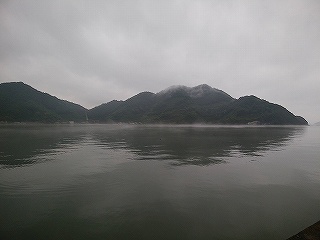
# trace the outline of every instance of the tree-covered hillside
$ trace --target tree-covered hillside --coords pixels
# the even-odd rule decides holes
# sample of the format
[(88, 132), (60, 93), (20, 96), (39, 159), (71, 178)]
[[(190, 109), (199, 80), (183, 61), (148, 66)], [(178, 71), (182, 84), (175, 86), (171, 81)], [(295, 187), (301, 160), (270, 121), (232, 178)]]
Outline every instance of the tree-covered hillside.
[(188, 123), (229, 124), (248, 124), (297, 125), (308, 125), (307, 121), (303, 117), (296, 116), (283, 107), (258, 98), (254, 96), (246, 96), (236, 99), (224, 92), (204, 84), (191, 88), (183, 86), (173, 86), (158, 93), (144, 92), (138, 94), (124, 101), (112, 101), (98, 106), (92, 109), (88, 110), (77, 104), (69, 102), (39, 91), (21, 82), (0, 83), (0, 122), (66, 122), (70, 121), (81, 122), (90, 121), (88, 122), (110, 123), (114, 122), (157, 123), (183, 124)]
[(284, 125), (308, 125), (307, 121), (301, 117), (296, 116), (283, 107), (258, 98), (254, 96), (247, 96), (235, 99), (226, 93), (222, 91), (203, 84), (193, 88), (189, 88), (184, 86), (173, 86), (156, 94), (148, 92), (144, 92), (137, 95), (124, 101), (113, 101), (89, 110), (89, 120), (96, 122), (130, 122), (153, 123), (201, 123), (224, 124), (261, 124)]
[(79, 105), (63, 100), (57, 98), (46, 93), (41, 92), (21, 82), (12, 82), (10, 83), (4, 83), (0, 84), (0, 121), (13, 122), (60, 122), (71, 121), (80, 122), (86, 120), (86, 113), (87, 109)]

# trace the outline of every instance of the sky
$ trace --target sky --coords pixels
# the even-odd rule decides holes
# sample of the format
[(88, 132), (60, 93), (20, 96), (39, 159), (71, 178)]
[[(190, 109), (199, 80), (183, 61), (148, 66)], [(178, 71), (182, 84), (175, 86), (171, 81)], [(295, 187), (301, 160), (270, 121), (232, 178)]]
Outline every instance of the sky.
[(320, 121), (320, 1), (316, 0), (238, 0), (199, 0), (195, 1), (169, 0), (153, 1), (149, 0), (86, 0), (0, 0), (0, 83), (21, 81), (39, 90), (89, 108), (114, 100), (124, 100), (142, 91), (158, 92), (172, 85), (184, 85), (190, 87), (205, 84), (223, 90), (235, 98), (247, 95), (252, 95), (283, 106), (296, 115), (301, 115), (311, 124)]

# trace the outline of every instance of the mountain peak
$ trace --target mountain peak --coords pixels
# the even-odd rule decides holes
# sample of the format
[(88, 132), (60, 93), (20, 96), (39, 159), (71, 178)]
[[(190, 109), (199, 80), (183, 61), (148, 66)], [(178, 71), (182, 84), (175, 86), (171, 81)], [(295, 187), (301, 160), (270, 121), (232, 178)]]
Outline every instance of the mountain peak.
[(206, 84), (201, 84), (192, 88), (196, 89), (212, 89), (212, 87)]
[(159, 95), (171, 95), (179, 91), (183, 91), (184, 92), (189, 96), (193, 98), (199, 98), (204, 96), (205, 95), (210, 94), (214, 94), (216, 93), (225, 95), (231, 98), (233, 98), (221, 90), (214, 88), (206, 84), (202, 84), (194, 87), (189, 87), (182, 85), (174, 85), (167, 88), (156, 94)]
[(157, 93), (159, 95), (170, 94), (177, 91), (182, 90), (186, 91), (189, 88), (183, 85), (174, 85), (172, 86), (171, 86)]
[(8, 82), (0, 83), (2, 85), (15, 85), (20, 84), (27, 85), (21, 81), (17, 81), (19, 82)]
[(217, 92), (220, 90), (210, 87), (212, 86), (210, 86), (206, 84), (202, 84), (200, 85), (199, 85), (195, 87), (189, 89), (189, 94), (190, 96), (195, 98), (204, 96), (205, 94), (214, 93), (212, 92)]

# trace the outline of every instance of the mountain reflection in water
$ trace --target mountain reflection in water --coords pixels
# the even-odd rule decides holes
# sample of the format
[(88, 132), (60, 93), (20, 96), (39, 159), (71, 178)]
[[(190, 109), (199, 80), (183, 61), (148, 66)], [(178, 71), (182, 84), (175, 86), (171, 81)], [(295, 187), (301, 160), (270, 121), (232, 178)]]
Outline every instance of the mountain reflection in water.
[(207, 126), (115, 125), (66, 125), (17, 124), (0, 126), (0, 239), (140, 239), (214, 239), (251, 240), (286, 239), (307, 226), (317, 221), (320, 215), (320, 180), (319, 176), (320, 136), (320, 128), (310, 127), (240, 126)]
[(214, 126), (179, 126), (130, 125), (11, 125), (11, 127), (0, 126), (1, 140), (0, 164), (4, 167), (12, 167), (21, 166), (49, 160), (54, 156), (61, 154), (68, 150), (84, 145), (93, 145), (97, 148), (103, 149), (124, 150), (129, 151), (135, 155), (134, 159), (139, 160), (170, 160), (171, 165), (207, 165), (212, 164), (225, 163), (224, 157), (262, 156), (267, 151), (275, 151), (280, 149), (289, 142), (293, 138), (304, 133), (305, 128), (301, 127), (276, 127)]

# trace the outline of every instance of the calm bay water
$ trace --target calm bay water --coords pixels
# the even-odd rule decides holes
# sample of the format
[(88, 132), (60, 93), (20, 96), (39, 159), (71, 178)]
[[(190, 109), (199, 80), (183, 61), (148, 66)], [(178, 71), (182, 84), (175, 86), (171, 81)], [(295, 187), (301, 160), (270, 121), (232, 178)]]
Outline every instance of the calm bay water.
[(0, 239), (265, 239), (285, 239), (320, 219), (320, 127), (310, 127), (178, 126), (108, 125), (0, 125)]

